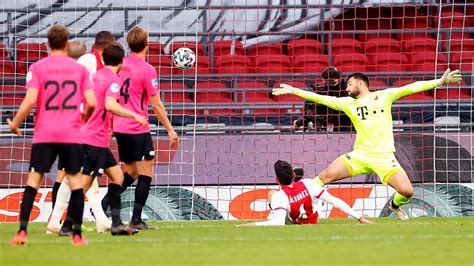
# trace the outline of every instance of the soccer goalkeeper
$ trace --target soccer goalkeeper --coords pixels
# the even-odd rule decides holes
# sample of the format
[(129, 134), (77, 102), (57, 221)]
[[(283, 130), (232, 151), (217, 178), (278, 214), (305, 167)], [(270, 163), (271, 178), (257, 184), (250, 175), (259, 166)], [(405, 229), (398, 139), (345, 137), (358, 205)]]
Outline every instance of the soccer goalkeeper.
[(419, 81), (402, 87), (370, 92), (368, 77), (361, 73), (350, 74), (347, 79), (348, 85), (346, 90), (350, 97), (337, 97), (325, 96), (295, 88), (286, 84), (281, 84), (279, 88), (273, 89), (273, 95), (277, 96), (281, 95), (290, 94), (325, 105), (332, 109), (345, 112), (351, 120), (357, 133), (353, 151), (341, 156), (330, 164), (326, 169), (322, 171), (316, 179), (322, 185), (349, 177), (363, 174), (376, 173), (380, 178), (382, 183), (394, 188), (396, 192), (388, 207), (402, 220), (408, 220), (408, 215), (399, 207), (408, 203), (413, 195), (413, 187), (406, 173), (398, 162), (394, 154), (395, 150), (393, 133), (391, 109), (392, 103), (402, 97), (416, 93), (429, 90), (452, 83), (460, 83), (462, 79), (459, 70), (451, 71), (447, 69), (441, 78), (428, 81)]

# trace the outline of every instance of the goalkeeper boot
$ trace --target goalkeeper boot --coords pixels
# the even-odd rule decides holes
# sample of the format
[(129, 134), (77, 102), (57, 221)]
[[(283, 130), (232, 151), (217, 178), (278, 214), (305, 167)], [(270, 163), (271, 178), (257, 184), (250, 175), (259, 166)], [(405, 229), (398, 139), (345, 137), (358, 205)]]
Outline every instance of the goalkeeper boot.
[(120, 235), (133, 235), (138, 233), (138, 230), (130, 227), (126, 225), (122, 224), (121, 224), (117, 226), (112, 226), (111, 231), (111, 232), (113, 236)]
[(394, 206), (393, 204), (393, 200), (391, 200), (388, 205), (389, 209), (397, 215), (398, 219), (403, 220), (408, 220), (409, 218), (409, 217), (402, 208)]
[(10, 246), (12, 246), (23, 245), (27, 243), (26, 231), (22, 230), (19, 232), (18, 232), (10, 242)]
[(112, 225), (112, 221), (107, 219), (106, 220), (104, 219), (105, 220), (96, 221), (96, 229), (98, 233), (104, 233), (111, 230)]

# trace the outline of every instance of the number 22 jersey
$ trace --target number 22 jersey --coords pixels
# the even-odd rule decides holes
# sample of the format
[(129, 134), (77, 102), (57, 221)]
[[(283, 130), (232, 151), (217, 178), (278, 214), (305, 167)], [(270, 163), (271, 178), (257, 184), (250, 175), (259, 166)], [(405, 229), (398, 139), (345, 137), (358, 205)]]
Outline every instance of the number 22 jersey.
[(84, 91), (93, 88), (89, 73), (85, 67), (77, 63), (72, 59), (64, 55), (51, 55), (30, 66), (26, 79), (26, 88), (38, 89), (38, 96), (36, 108), (33, 139), (32, 143), (66, 143), (81, 144), (81, 113), (80, 106), (84, 98)]

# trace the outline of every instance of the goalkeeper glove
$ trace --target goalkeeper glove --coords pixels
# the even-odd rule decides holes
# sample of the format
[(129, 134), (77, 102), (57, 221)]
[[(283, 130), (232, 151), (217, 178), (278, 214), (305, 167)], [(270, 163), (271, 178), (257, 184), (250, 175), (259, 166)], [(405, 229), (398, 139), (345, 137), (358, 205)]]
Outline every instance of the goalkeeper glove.
[(456, 70), (452, 71), (448, 68), (444, 73), (442, 77), (439, 80), (441, 86), (455, 83), (453, 84), (459, 84), (462, 80), (462, 76), (459, 70)]

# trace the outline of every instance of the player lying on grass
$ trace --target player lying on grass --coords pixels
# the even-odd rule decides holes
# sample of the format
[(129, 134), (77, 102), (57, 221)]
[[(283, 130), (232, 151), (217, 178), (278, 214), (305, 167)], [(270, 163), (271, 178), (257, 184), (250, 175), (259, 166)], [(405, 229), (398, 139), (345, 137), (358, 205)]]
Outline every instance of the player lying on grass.
[[(111, 43), (103, 50), (103, 58), (105, 67), (94, 74), (93, 79), (97, 104), (96, 109), (89, 120), (82, 129), (82, 135), (84, 155), (84, 165), (83, 170), (84, 190), (88, 191), (95, 178), (105, 173), (109, 178), (110, 182), (108, 195), (111, 207), (112, 215), (112, 235), (129, 235), (137, 233), (138, 231), (122, 224), (120, 217), (120, 198), (121, 188), (123, 181), (123, 174), (114, 157), (109, 147), (111, 125), (112, 123), (112, 115), (115, 115), (132, 119), (144, 127), (148, 126), (148, 121), (143, 117), (122, 107), (117, 101), (120, 96), (120, 92), (121, 82), (117, 75), (122, 65), (124, 54), (124, 50), (120, 44), (116, 43)], [(65, 208), (60, 209), (63, 205), (58, 203), (53, 211), (53, 215), (48, 226), (48, 231), (52, 232), (59, 231), (58, 215), (60, 217)], [(70, 234), (73, 226), (67, 218), (60, 233), (64, 235)]]
[(368, 77), (361, 73), (351, 74), (347, 79), (348, 83), (347, 90), (350, 97), (335, 97), (325, 96), (295, 88), (286, 84), (281, 84), (279, 88), (273, 89), (273, 95), (277, 96), (281, 95), (290, 94), (325, 105), (332, 109), (342, 111), (348, 115), (352, 122), (357, 133), (353, 151), (341, 156), (333, 162), (318, 175), (317, 181), (322, 185), (352, 176), (364, 174), (375, 173), (380, 177), (382, 183), (394, 188), (396, 192), (389, 204), (389, 208), (396, 213), (398, 218), (402, 220), (408, 220), (408, 215), (399, 207), (408, 203), (413, 195), (413, 188), (409, 178), (396, 159), (395, 154), (391, 108), (393, 102), (405, 96), (453, 83), (460, 83), (462, 79), (459, 69), (451, 72), (448, 68), (441, 78), (428, 81), (419, 81), (402, 87), (370, 92)]
[[(83, 245), (87, 244), (81, 233), (84, 204), (84, 195), (81, 171), (83, 164), (83, 154), (81, 138), (81, 124), (87, 121), (93, 113), (96, 105), (96, 101), (90, 76), (86, 68), (78, 64), (66, 55), (69, 36), (69, 31), (65, 26), (55, 25), (48, 30), (47, 37), (51, 52), (49, 56), (31, 65), (26, 76), (26, 85), (27, 91), (18, 111), (12, 121), (8, 121), (11, 131), (18, 135), (22, 135), (19, 127), (36, 104), (34, 131), (31, 152), (30, 169), (20, 208), (20, 229), (10, 243), (12, 245), (21, 245), (27, 242), (27, 227), (36, 194), (44, 174), (48, 172), (58, 156), (63, 165), (71, 190), (70, 204), (67, 212), (74, 224), (72, 241), (74, 245)], [(84, 112), (81, 112), (80, 105), (85, 102)]]
[[(92, 53), (86, 53), (84, 45), (77, 41), (72, 41), (68, 47), (68, 56), (77, 59), (78, 63), (86, 67), (91, 76), (104, 67), (103, 58), (103, 51), (109, 44), (115, 42), (115, 38), (110, 31), (100, 31), (96, 36)], [(102, 199), (99, 192), (99, 187), (96, 179), (94, 179), (92, 186), (86, 193), (87, 198), (96, 222), (96, 228), (97, 232), (104, 232), (111, 229), (111, 222), (102, 209), (101, 202)], [(56, 205), (56, 201), (58, 201), (58, 209), (63, 210), (67, 207), (71, 193), (67, 180), (64, 180), (65, 173), (62, 169), (61, 160), (58, 163), (58, 172), (55, 183), (53, 187), (52, 199), (53, 203), (53, 210)], [(58, 214), (61, 216), (52, 216), (50, 220), (52, 224), (56, 225), (59, 224), (61, 218), (62, 212)], [(69, 231), (64, 232), (64, 234), (68, 235)], [(55, 227), (47, 227), (51, 229), (55, 229)], [(47, 233), (55, 233), (51, 231), (47, 231)]]
[(291, 165), (285, 161), (278, 160), (274, 165), (275, 172), (280, 189), (271, 195), (271, 205), (273, 209), (273, 213), (270, 219), (266, 221), (249, 223), (240, 226), (280, 226), (288, 223), (299, 224), (314, 224), (318, 222), (319, 215), (315, 207), (315, 199), (321, 199), (336, 207), (355, 218), (361, 223), (366, 224), (374, 223), (363, 217), (355, 211), (343, 201), (333, 196), (313, 179), (303, 179), (298, 182), (294, 182), (295, 174)]

